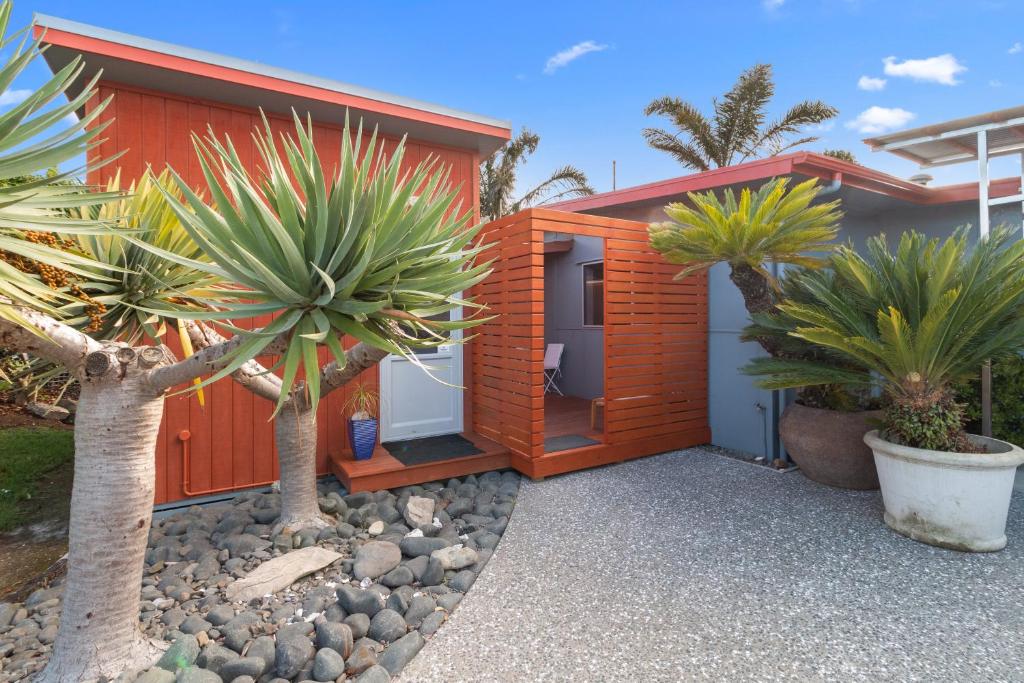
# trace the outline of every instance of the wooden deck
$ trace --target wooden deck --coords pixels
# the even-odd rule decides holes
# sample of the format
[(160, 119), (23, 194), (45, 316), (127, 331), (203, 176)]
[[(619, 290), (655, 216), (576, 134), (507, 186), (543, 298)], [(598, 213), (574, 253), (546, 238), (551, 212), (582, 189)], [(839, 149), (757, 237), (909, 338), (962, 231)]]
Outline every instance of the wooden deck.
[(573, 396), (562, 396), (549, 394), (545, 396), (544, 433), (545, 438), (569, 435), (578, 435), (600, 441), (603, 436), (603, 409), (598, 409), (596, 425), (597, 429), (591, 429), (591, 400)]
[(463, 437), (474, 443), (483, 452), (475, 455), (409, 466), (404, 465), (378, 444), (373, 456), (369, 460), (355, 461), (349, 453), (331, 454), (331, 470), (350, 492), (373, 491), (447, 479), (496, 469), (509, 468), (510, 456), (508, 449), (492, 441), (472, 433), (462, 433)]

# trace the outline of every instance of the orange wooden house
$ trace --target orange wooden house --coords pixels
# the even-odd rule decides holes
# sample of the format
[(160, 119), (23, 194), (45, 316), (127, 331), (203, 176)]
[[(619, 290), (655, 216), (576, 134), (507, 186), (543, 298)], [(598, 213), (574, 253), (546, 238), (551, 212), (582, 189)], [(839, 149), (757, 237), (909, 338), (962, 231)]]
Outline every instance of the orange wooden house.
[[(706, 404), (706, 284), (702, 277), (673, 282), (674, 268), (663, 264), (647, 245), (645, 224), (531, 209), (485, 226), (496, 272), (474, 292), (498, 317), (477, 330), (473, 341), (440, 348), (428, 361), (444, 385), (401, 358), (390, 357), (359, 379), (380, 389), (382, 445), (370, 460), (354, 462), (348, 447), (343, 409), (350, 393), (337, 391), (320, 407), (318, 473), (334, 473), (352, 490), (381, 488), (511, 466), (534, 478), (709, 441)], [(37, 15), (34, 28), (50, 45), (45, 58), (55, 71), (81, 53), (87, 62), (86, 77), (101, 68), (100, 97), (115, 96), (102, 118), (114, 120), (95, 156), (100, 159), (124, 150), (117, 163), (124, 179), (137, 178), (149, 165), (158, 171), (168, 165), (199, 187), (203, 181), (190, 141), (191, 132), (229, 135), (243, 157), (255, 164), (249, 136), (263, 109), (276, 132), (289, 130), (291, 110), (314, 117), (317, 149), (324, 158), (338, 155), (345, 115), (379, 129), (392, 150), (401, 136), (408, 136), (406, 163), (412, 166), (430, 154), (451, 168), (452, 182), (462, 185), (462, 205), (479, 215), (478, 164), (511, 137), (509, 123), (359, 87), (107, 30), (57, 18)], [(205, 409), (191, 396), (169, 398), (157, 451), (156, 504), (160, 504), (269, 484), (278, 477), (269, 404), (225, 379), (208, 389)], [(600, 395), (546, 397), (544, 375), (546, 265), (572, 251), (572, 240), (599, 240), (600, 257), (580, 266), (591, 275), (581, 288), (590, 303), (589, 340), (600, 330), (600, 351), (591, 354), (585, 375), (601, 378)], [(110, 166), (90, 175), (89, 182), (102, 183), (116, 171)], [(583, 364), (570, 343), (565, 363)]]

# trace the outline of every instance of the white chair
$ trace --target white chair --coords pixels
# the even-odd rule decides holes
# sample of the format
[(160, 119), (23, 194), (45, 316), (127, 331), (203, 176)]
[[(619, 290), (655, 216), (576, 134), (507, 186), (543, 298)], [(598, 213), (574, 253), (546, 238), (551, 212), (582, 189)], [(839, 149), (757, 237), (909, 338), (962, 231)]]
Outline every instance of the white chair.
[(551, 343), (546, 346), (544, 361), (544, 370), (545, 382), (544, 393), (546, 394), (552, 390), (556, 392), (561, 396), (565, 396), (556, 383), (556, 378), (561, 376), (560, 364), (565, 344)]

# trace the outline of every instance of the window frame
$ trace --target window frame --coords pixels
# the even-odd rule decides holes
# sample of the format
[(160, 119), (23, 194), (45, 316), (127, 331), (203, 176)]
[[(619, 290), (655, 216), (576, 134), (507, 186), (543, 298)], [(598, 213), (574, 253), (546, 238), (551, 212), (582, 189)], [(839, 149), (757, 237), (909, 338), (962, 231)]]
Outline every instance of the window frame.
[[(592, 259), (594, 260), (583, 261), (579, 263), (581, 276), (581, 327), (585, 329), (600, 329), (604, 327), (605, 307), (605, 280), (604, 259)], [(600, 283), (601, 293), (601, 323), (597, 324), (588, 324), (586, 317), (587, 277), (586, 275), (587, 267), (598, 264), (602, 265), (602, 271)]]

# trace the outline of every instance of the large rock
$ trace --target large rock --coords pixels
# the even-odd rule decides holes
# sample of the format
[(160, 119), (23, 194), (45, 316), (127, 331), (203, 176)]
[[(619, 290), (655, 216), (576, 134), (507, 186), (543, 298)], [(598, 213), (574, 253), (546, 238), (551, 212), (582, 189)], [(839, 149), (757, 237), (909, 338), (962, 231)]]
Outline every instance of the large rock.
[(377, 658), (376, 653), (372, 647), (364, 642), (356, 644), (352, 654), (346, 661), (346, 670), (351, 675), (356, 675), (377, 664)]
[(437, 560), (441, 565), (444, 570), (457, 570), (474, 565), (478, 560), (478, 553), (473, 549), (463, 546), (451, 546), (434, 551), (430, 557)]
[(413, 528), (432, 524), (433, 520), (434, 506), (434, 502), (432, 499), (416, 496), (411, 496), (408, 501), (404, 513), (404, 518)]
[(378, 592), (371, 590), (363, 590), (348, 586), (343, 586), (338, 589), (338, 601), (349, 615), (362, 614), (372, 617), (383, 608), (383, 600)]
[(227, 598), (233, 601), (238, 600), (247, 601), (283, 590), (300, 578), (321, 569), (342, 558), (341, 554), (315, 546), (297, 550), (265, 562), (243, 578), (231, 583), (225, 591)]
[(402, 553), (410, 557), (427, 556), (431, 555), (434, 551), (450, 546), (451, 542), (444, 538), (440, 537), (412, 536), (407, 536), (401, 540), (400, 548)]
[(345, 659), (336, 650), (329, 648), (321, 648), (315, 655), (312, 673), (315, 680), (327, 682), (333, 681), (341, 676), (345, 671)]
[(243, 676), (250, 676), (255, 679), (259, 677), (267, 668), (267, 664), (262, 658), (253, 656), (246, 656), (225, 662), (220, 668), (219, 674), (224, 681), (232, 681)]
[(275, 659), (276, 675), (281, 678), (290, 679), (296, 676), (304, 666), (315, 654), (315, 649), (307, 636), (296, 633), (283, 637), (279, 631), (276, 647)]
[(412, 570), (405, 566), (398, 566), (380, 578), (380, 583), (389, 588), (395, 588), (408, 585), (414, 583), (414, 576)]
[(410, 602), (408, 608), (405, 613), (404, 618), (408, 625), (412, 628), (418, 628), (423, 619), (435, 611), (435, 603), (434, 599), (427, 595), (420, 594), (413, 597)]
[(200, 651), (198, 640), (192, 635), (182, 635), (174, 641), (159, 659), (156, 666), (162, 669), (173, 672), (180, 668), (185, 668), (195, 663)]
[(215, 643), (210, 643), (204, 647), (197, 659), (196, 664), (201, 667), (219, 674), (222, 668), (227, 662), (235, 660), (240, 657), (236, 652)]
[(389, 572), (400, 564), (402, 557), (402, 552), (400, 548), (392, 543), (381, 541), (371, 541), (362, 545), (356, 553), (353, 571), (356, 579), (370, 578), (375, 579)]
[(319, 624), (316, 628), (317, 635), (316, 644), (319, 649), (330, 648), (336, 651), (344, 658), (350, 657), (354, 641), (352, 630), (347, 624), (326, 621)]
[(369, 632), (369, 637), (376, 641), (388, 643), (396, 641), (407, 633), (408, 627), (402, 616), (395, 611), (390, 609), (384, 609), (377, 613), (371, 621)]
[(422, 648), (425, 643), (423, 636), (418, 631), (412, 631), (389, 646), (380, 657), (379, 662), (392, 676), (398, 675), (402, 670)]
[(356, 678), (354, 683), (391, 683), (391, 676), (386, 669), (379, 665), (374, 665), (366, 670)]

